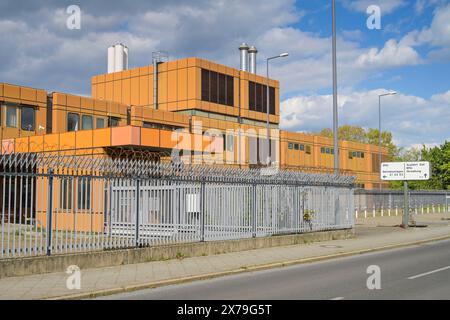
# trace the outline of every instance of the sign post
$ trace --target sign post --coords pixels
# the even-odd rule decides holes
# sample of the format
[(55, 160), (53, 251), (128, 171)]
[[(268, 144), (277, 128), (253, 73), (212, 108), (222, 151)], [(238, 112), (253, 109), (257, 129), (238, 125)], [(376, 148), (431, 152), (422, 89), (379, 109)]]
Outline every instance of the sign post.
[(410, 220), (409, 209), (409, 202), (408, 181), (413, 180), (429, 180), (431, 175), (430, 170), (430, 163), (425, 161), (418, 162), (385, 162), (381, 163), (381, 167), (380, 174), (381, 180), (390, 181), (404, 181), (404, 207), (402, 221), (402, 227), (407, 228), (409, 225)]

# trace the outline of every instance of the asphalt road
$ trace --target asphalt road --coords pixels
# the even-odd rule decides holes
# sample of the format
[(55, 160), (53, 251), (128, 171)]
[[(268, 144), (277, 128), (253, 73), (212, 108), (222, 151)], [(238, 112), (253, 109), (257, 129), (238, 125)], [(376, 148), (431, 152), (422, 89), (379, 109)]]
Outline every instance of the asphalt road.
[[(255, 299), (359, 299), (450, 299), (450, 240), (404, 248), (354, 256), (301, 265), (248, 273), (189, 283), (108, 296), (100, 299), (172, 299), (176, 300), (193, 299), (232, 299), (236, 300)], [(373, 264), (379, 266), (381, 277), (381, 289), (375, 289), (369, 290), (366, 283), (369, 276), (366, 269)]]

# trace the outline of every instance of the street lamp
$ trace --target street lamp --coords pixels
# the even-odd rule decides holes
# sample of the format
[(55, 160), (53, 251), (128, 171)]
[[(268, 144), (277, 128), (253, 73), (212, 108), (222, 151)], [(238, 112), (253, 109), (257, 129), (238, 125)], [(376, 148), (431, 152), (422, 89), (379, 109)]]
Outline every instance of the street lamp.
[(289, 53), (285, 52), (275, 56), (267, 58), (266, 63), (266, 68), (267, 84), (266, 93), (267, 99), (266, 104), (267, 124), (267, 134), (268, 148), (269, 160), (271, 162), (267, 164), (270, 164), (272, 162), (271, 157), (271, 147), (269, 130), (270, 130), (269, 112), (270, 100), (270, 95), (269, 84), (270, 86), (269, 77), (269, 61), (274, 59), (288, 57)]
[(337, 69), (336, 46), (336, 11), (335, 0), (332, 0), (332, 70), (333, 92), (333, 133), (334, 155), (334, 172), (337, 177), (339, 174), (339, 158), (338, 125), (338, 120), (337, 83)]
[[(381, 144), (382, 137), (381, 126), (381, 97), (386, 96), (392, 95), (396, 95), (398, 93), (394, 91), (392, 91), (390, 92), (378, 95), (379, 105), (379, 160), (380, 172), (381, 170), (381, 163), (382, 159)], [(379, 185), (379, 190), (381, 190), (381, 181)]]

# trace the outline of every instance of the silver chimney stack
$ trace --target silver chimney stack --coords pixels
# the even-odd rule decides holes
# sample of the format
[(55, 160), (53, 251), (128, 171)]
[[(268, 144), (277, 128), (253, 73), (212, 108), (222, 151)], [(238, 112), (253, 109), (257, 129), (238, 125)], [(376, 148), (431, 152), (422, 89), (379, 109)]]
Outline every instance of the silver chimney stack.
[(248, 53), (249, 47), (245, 42), (241, 44), (239, 48), (240, 52), (240, 70), (244, 71), (248, 71), (249, 57)]
[(258, 50), (253, 46), (251, 46), (248, 51), (249, 57), (249, 72), (255, 74), (256, 74), (256, 62), (257, 54)]

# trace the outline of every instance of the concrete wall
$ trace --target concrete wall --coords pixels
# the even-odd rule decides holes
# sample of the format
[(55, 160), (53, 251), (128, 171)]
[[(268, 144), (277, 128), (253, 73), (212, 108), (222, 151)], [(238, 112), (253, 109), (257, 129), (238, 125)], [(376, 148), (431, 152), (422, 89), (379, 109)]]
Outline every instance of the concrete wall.
[(193, 243), (158, 246), (152, 247), (89, 252), (73, 254), (17, 258), (0, 260), (0, 278), (46, 273), (59, 272), (65, 272), (66, 268), (71, 265), (78, 265), (81, 269), (94, 268), (131, 264), (162, 260), (175, 259), (181, 257), (190, 257), (211, 255), (269, 247), (303, 244), (315, 241), (325, 241), (339, 239), (345, 239), (354, 237), (354, 229), (353, 229), (320, 232), (277, 236), (236, 240)]

